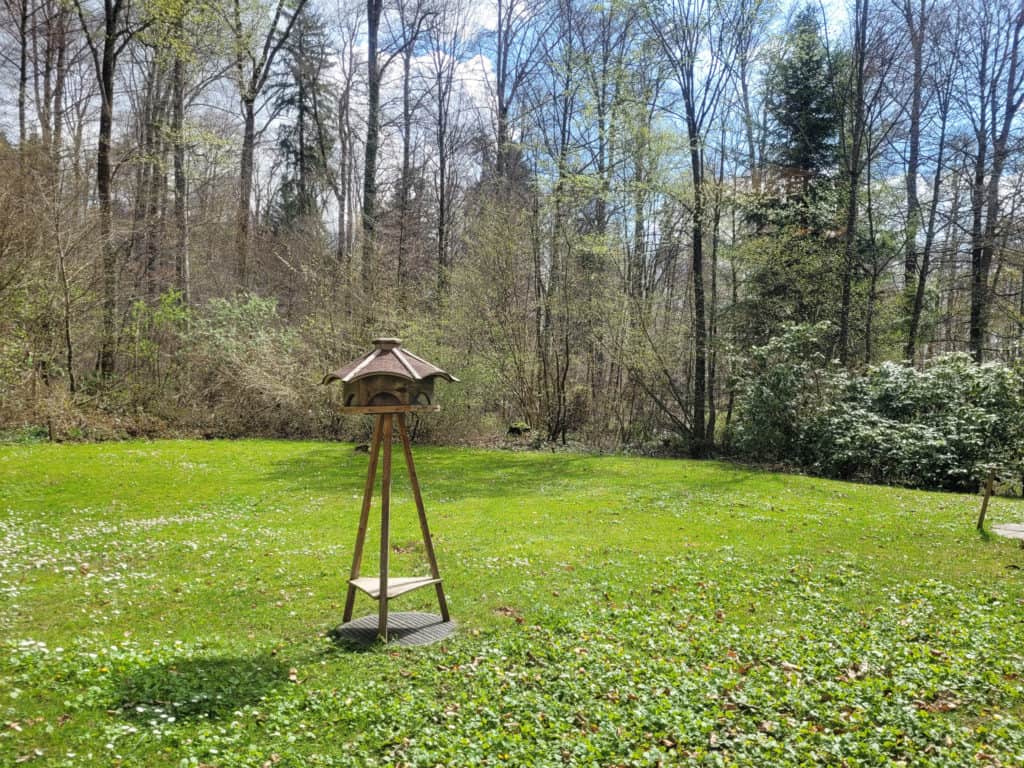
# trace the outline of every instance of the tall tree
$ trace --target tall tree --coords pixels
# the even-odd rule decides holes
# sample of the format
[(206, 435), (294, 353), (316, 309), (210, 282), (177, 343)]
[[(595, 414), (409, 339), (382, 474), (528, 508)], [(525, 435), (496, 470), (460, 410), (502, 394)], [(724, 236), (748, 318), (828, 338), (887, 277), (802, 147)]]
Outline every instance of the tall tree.
[(840, 361), (845, 364), (849, 362), (850, 350), (849, 340), (853, 282), (856, 256), (859, 197), (862, 173), (866, 164), (865, 140), (868, 121), (868, 108), (865, 102), (865, 85), (867, 76), (869, 0), (855, 0), (853, 19), (852, 42), (849, 54), (848, 76), (841, 123), (843, 168), (846, 184), (846, 208), (839, 322), (838, 348)]
[(94, 12), (85, 4), (85, 0), (73, 0), (91, 57), (100, 94), (101, 103), (96, 160), (96, 182), (100, 219), (102, 302), (102, 322), (97, 369), (103, 379), (109, 378), (115, 371), (117, 288), (117, 248), (112, 236), (111, 184), (112, 180), (112, 140), (114, 121), (114, 92), (118, 60), (122, 52), (145, 23), (134, 23), (131, 0), (105, 0), (101, 12)]
[[(907, 218), (905, 275), (907, 292), (912, 291), (904, 357), (909, 362), (915, 359), (928, 282), (932, 267), (932, 254), (938, 230), (943, 181), (947, 171), (947, 134), (956, 72), (959, 66), (959, 15), (950, 14), (943, 19), (935, 19), (935, 7), (922, 1), (915, 9), (910, 0), (905, 0), (902, 10), (910, 39), (912, 60), (911, 81), (912, 92), (909, 119), (910, 144), (918, 144), (917, 154), (908, 153), (907, 181)], [(916, 196), (919, 172), (922, 115), (925, 89), (929, 92), (938, 129), (934, 144), (930, 193), (926, 220), (920, 211), (922, 207)], [(940, 34), (937, 21), (943, 20), (952, 25), (944, 34)], [(925, 78), (924, 65), (926, 45), (929, 52), (929, 76)], [(924, 238), (919, 250), (917, 242), (920, 225), (924, 227)]]
[(466, 33), (469, 13), (468, 3), (463, 0), (450, 0), (441, 4), (430, 26), (430, 51), (426, 74), (432, 94), (431, 105), (432, 110), (434, 163), (436, 168), (434, 176), (434, 192), (437, 206), (435, 241), (436, 251), (437, 295), (441, 301), (447, 295), (456, 187), (456, 155), (464, 140), (466, 120), (460, 116), (459, 108), (464, 102), (458, 71), (473, 41)]
[(188, 246), (188, 221), (186, 212), (187, 188), (184, 127), (186, 66), (183, 54), (178, 51), (174, 57), (172, 73), (172, 99), (171, 132), (173, 149), (174, 195), (173, 209), (175, 237), (174, 257), (176, 283), (185, 304), (191, 304), (191, 267)]
[(735, 82), (739, 89), (739, 104), (746, 149), (746, 163), (754, 193), (759, 193), (761, 189), (766, 133), (764, 121), (756, 115), (752, 83), (756, 69), (763, 56), (762, 52), (770, 21), (774, 12), (774, 0), (739, 0), (736, 18), (736, 43), (732, 66)]
[(911, 68), (909, 81), (910, 91), (910, 102), (907, 109), (908, 132), (905, 183), (907, 202), (907, 226), (904, 267), (904, 284), (908, 292), (915, 291), (918, 274), (917, 235), (921, 225), (921, 206), (918, 194), (922, 108), (923, 103), (925, 42), (934, 4), (933, 0), (901, 0), (899, 11), (906, 27), (905, 31), (910, 50)]
[(17, 57), (18, 62), (17, 87), (18, 134), (19, 148), (23, 153), (27, 136), (27, 122), (30, 38), (30, 21), (33, 15), (30, 5), (31, 0), (4, 0), (4, 9), (6, 18), (11, 22), (14, 27), (18, 52)]
[(362, 13), (352, 6), (342, 12), (334, 42), (337, 58), (336, 76), (338, 81), (335, 105), (335, 117), (337, 156), (335, 172), (329, 175), (328, 179), (337, 207), (337, 237), (335, 256), (338, 263), (347, 265), (353, 245), (357, 219), (356, 208), (358, 197), (355, 191), (359, 188), (357, 156), (357, 132), (354, 124), (355, 96), (362, 66), (358, 53)]
[(965, 48), (965, 80), (960, 91), (961, 106), (970, 122), (974, 136), (973, 158), (974, 174), (971, 192), (971, 283), (969, 337), (970, 353), (979, 364), (985, 358), (989, 323), (990, 293), (990, 275), (1002, 210), (1003, 193), (1002, 188), (1003, 175), (1011, 149), (1011, 130), (1024, 99), (1024, 63), (1021, 50), (1021, 37), (1024, 26), (1024, 12), (1013, 0), (997, 0), (968, 7), (968, 44)]
[(692, 183), (691, 267), (693, 294), (693, 316), (694, 356), (691, 452), (695, 458), (707, 454), (706, 422), (708, 336), (704, 276), (704, 245), (708, 196), (705, 175), (705, 147), (708, 130), (714, 123), (723, 104), (725, 90), (730, 81), (728, 66), (736, 46), (734, 4), (712, 0), (671, 0), (651, 18), (650, 26), (673, 70), (682, 102)]
[(382, 80), (390, 64), (418, 40), (433, 11), (422, 2), (416, 2), (414, 7), (410, 7), (412, 18), (401, 18), (400, 33), (392, 39), (389, 47), (382, 50), (380, 43), (380, 35), (385, 9), (384, 0), (367, 0), (367, 123), (364, 160), (364, 172), (362, 218), (362, 284), (364, 291), (370, 292), (377, 244), (378, 193), (377, 188), (377, 167), (380, 144), (381, 110), (380, 98)]
[(512, 127), (513, 111), (524, 88), (537, 73), (540, 65), (541, 46), (548, 28), (556, 18), (556, 14), (544, 12), (544, 5), (537, 0), (496, 0), (496, 27), (490, 38), (491, 47), (488, 52), (494, 63), (493, 95), (495, 106), (495, 138), (496, 142), (495, 171), (499, 179), (513, 179), (518, 169), (520, 155), (514, 144)]
[(285, 170), (277, 195), (273, 216), (275, 226), (289, 227), (299, 223), (319, 223), (329, 174), (327, 165), (334, 141), (335, 130), (329, 121), (333, 116), (333, 109), (328, 109), (329, 94), (325, 75), (332, 63), (332, 53), (323, 21), (313, 11), (307, 10), (296, 24), (279, 57), (278, 73), (269, 86), (278, 123), (277, 150), (284, 162)]
[(235, 76), (243, 119), (243, 135), (241, 151), (239, 191), (236, 218), (235, 247), (236, 252), (235, 275), (238, 287), (243, 290), (249, 283), (249, 245), (255, 145), (257, 136), (256, 123), (257, 103), (272, 72), (275, 58), (288, 39), (294, 25), (303, 12), (307, 0), (275, 0), (272, 10), (259, 0), (253, 5), (243, 5), (243, 0), (232, 0), (230, 25), (234, 43), (233, 60)]
[(63, 134), (64, 96), (67, 80), (69, 56), (74, 56), (74, 51), (70, 50), (74, 36), (71, 29), (73, 14), (71, 6), (58, 0), (40, 0), (35, 11), (34, 22), (31, 26), (33, 59), (32, 66), (32, 76), (34, 99), (42, 143), (51, 155), (55, 172), (59, 164), (60, 147)]
[(413, 189), (414, 113), (418, 112), (424, 95), (413, 94), (413, 59), (431, 19), (437, 15), (434, 0), (398, 0), (396, 19), (399, 32), (392, 32), (391, 37), (397, 41), (396, 47), (401, 50), (402, 73), (401, 78), (402, 104), (401, 134), (402, 144), (402, 156), (397, 199), (398, 230), (396, 277), (400, 300), (404, 300), (404, 284), (408, 279), (410, 239), (411, 200)]
[(816, 182), (835, 167), (839, 120), (828, 53), (821, 36), (821, 27), (816, 7), (807, 6), (797, 14), (785, 35), (781, 48), (770, 60), (766, 81), (766, 108), (770, 119), (770, 150), (774, 164), (788, 193), (805, 205), (811, 204)]

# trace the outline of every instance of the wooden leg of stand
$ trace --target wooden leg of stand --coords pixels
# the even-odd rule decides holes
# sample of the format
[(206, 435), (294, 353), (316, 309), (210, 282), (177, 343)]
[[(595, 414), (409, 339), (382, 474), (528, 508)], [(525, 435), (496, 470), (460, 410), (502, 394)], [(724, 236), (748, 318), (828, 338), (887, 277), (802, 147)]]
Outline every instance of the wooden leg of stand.
[[(419, 521), (425, 549), (433, 579), (440, 579), (435, 553), (412, 455), (411, 445), (405, 419), (405, 414), (399, 413), (398, 418), (398, 424), (411, 486), (418, 513)], [(443, 622), (449, 621), (449, 614), (442, 584), (439, 580), (435, 589)]]
[[(376, 416), (369, 456), (369, 463), (357, 535), (350, 574), (350, 579), (355, 579), (360, 577), (362, 556), (367, 529), (369, 512), (372, 500), (377, 464), (381, 442), (382, 417)], [(356, 592), (356, 588), (350, 583), (348, 587), (343, 619), (346, 623), (351, 620)]]
[(391, 477), (392, 431), (393, 414), (383, 414), (383, 457), (381, 499), (381, 533), (380, 552), (379, 601), (378, 636), (383, 642), (387, 642), (388, 599), (389, 541), (389, 525)]

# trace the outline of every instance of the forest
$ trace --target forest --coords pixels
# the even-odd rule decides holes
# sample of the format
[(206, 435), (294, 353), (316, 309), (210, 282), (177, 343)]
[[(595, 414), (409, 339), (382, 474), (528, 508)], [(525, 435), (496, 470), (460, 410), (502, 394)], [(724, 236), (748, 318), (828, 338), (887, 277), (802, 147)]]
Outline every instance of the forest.
[(367, 350), (374, 336), (394, 335), (462, 380), (441, 390), (442, 413), (415, 426), (420, 440), (493, 444), (525, 431), (524, 444), (700, 457), (728, 455), (835, 476), (949, 489), (976, 488), (983, 471), (1018, 467), (1024, 448), (1024, 138), (1019, 115), (1024, 97), (1024, 12), (1015, 0), (859, 0), (825, 5), (741, 0), (2, 0), (0, 27), (0, 425), (7, 436), (56, 440), (170, 436), (355, 437), (366, 426), (338, 416), (339, 394), (318, 384), (326, 372)]

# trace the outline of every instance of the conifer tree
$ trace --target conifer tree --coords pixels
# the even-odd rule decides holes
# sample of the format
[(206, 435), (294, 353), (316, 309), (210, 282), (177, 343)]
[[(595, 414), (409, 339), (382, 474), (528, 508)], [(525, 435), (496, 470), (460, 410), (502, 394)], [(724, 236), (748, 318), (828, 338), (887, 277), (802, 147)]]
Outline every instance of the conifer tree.
[(827, 50), (823, 43), (816, 9), (809, 5), (795, 17), (786, 34), (781, 51), (772, 59), (767, 78), (767, 108), (771, 121), (771, 156), (788, 194), (808, 198), (816, 182), (826, 175), (835, 166), (838, 120)]

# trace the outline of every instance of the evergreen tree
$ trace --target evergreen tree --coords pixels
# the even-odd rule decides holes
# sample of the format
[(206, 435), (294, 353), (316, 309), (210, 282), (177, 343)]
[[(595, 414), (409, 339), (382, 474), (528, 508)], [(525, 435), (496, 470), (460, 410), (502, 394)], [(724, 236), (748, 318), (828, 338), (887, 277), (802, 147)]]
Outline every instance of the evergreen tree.
[(795, 18), (785, 36), (781, 50), (772, 58), (766, 80), (766, 103), (771, 122), (771, 154), (789, 196), (797, 195), (806, 202), (812, 197), (815, 182), (826, 176), (836, 163), (837, 134), (839, 117), (834, 97), (828, 53), (822, 41), (816, 7), (808, 5)]

